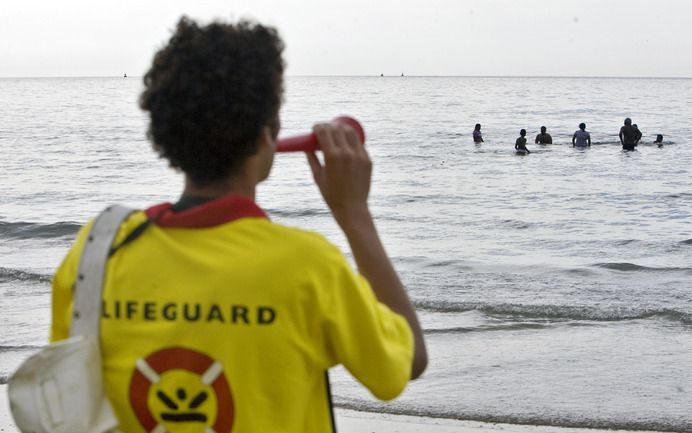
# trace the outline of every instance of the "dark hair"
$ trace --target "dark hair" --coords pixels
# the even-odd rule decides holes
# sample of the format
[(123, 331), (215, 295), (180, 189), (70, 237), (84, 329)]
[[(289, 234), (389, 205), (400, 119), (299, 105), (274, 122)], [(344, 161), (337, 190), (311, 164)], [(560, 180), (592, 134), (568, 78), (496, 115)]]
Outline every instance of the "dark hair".
[(521, 129), (520, 131), (520, 135), (522, 136), (526, 135), (526, 131), (525, 129)]
[(257, 141), (264, 126), (271, 126), (274, 137), (279, 133), (278, 113), (282, 99), (284, 63), (281, 56), (284, 46), (275, 29), (247, 21), (241, 21), (234, 25), (217, 22), (202, 27), (184, 15), (178, 22), (176, 30), (166, 45), (156, 53), (151, 68), (143, 78), (145, 88), (140, 97), (140, 107), (150, 113), (150, 123), (147, 135), (162, 158), (168, 159), (171, 167), (181, 169), (192, 181), (201, 186), (223, 179), (234, 173), (246, 158), (257, 151)]
[(656, 140), (658, 142), (662, 142), (663, 138), (663, 135), (662, 134), (658, 134)]
[(481, 129), (481, 124), (479, 123), (478, 122), (475, 126), (475, 130), (477, 130)]
[(586, 124), (584, 123), (580, 123), (579, 126), (580, 129), (584, 130), (586, 126)]
[(541, 131), (546, 130), (548, 129), (544, 126), (541, 126), (540, 129)]

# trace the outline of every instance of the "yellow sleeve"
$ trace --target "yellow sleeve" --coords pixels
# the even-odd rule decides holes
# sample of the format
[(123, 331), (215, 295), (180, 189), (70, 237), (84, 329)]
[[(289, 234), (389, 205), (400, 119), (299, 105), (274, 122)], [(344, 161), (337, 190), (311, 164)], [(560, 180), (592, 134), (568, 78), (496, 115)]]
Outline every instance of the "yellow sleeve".
[(326, 344), (331, 356), (336, 362), (340, 363), (377, 398), (384, 400), (393, 399), (403, 391), (411, 376), (412, 363), (414, 347), (413, 334), (405, 318), (378, 301), (367, 280), (353, 272), (344, 258), (342, 268), (338, 273), (338, 282), (327, 310), (327, 340)]
[(77, 237), (76, 241), (70, 249), (55, 273), (52, 283), (52, 303), (51, 312), (52, 318), (50, 332), (50, 342), (54, 342), (68, 338), (71, 321), (73, 292), (73, 288), (85, 239), (91, 227), (91, 221), (81, 229)]

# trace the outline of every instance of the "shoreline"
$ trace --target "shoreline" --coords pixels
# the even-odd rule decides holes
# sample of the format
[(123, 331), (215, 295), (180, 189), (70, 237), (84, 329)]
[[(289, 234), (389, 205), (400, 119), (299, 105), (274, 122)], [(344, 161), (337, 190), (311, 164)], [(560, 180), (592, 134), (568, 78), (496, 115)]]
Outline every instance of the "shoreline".
[[(637, 431), (570, 428), (508, 424), (499, 424), (432, 418), (404, 415), (394, 415), (379, 413), (363, 412), (347, 409), (335, 408), (337, 432), (344, 433), (415, 433), (423, 431), (427, 433), (477, 433), (500, 432), (524, 433), (655, 433), (650, 431)], [(6, 384), (1, 384), (0, 389), (0, 433), (19, 433), (10, 413)]]
[(618, 430), (591, 428), (577, 428), (514, 424), (490, 423), (404, 415), (394, 415), (382, 413), (361, 412), (353, 410), (335, 408), (337, 432), (342, 433), (417, 433), (421, 432), (442, 433), (487, 433), (497, 432), (520, 433), (662, 433), (657, 431), (645, 430)]

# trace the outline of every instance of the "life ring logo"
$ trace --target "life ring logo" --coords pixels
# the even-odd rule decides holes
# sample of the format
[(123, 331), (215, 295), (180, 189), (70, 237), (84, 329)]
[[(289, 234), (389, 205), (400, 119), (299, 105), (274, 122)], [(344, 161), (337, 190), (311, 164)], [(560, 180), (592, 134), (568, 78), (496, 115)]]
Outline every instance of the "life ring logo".
[(233, 425), (234, 415), (234, 404), (230, 388), (224, 373), (222, 364), (205, 354), (194, 350), (178, 347), (161, 349), (144, 358), (137, 360), (130, 383), (129, 394), (130, 403), (142, 427), (150, 433), (230, 433)]

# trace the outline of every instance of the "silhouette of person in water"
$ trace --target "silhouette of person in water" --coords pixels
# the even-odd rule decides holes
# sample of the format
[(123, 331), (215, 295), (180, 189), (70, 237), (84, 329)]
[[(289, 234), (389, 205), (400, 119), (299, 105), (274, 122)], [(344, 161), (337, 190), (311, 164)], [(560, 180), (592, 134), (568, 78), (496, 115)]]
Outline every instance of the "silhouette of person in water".
[(541, 129), (541, 133), (536, 136), (535, 140), (535, 144), (552, 144), (552, 139), (551, 135), (547, 133), (547, 129), (545, 126), (541, 126), (540, 131)]
[(663, 135), (661, 134), (659, 134), (656, 136), (656, 140), (652, 143), (658, 145), (658, 147), (663, 147)]
[(633, 124), (632, 126), (636, 129), (639, 134), (638, 133), (638, 137), (635, 141), (635, 147), (637, 146), (642, 136), (642, 134), (640, 130), (639, 129), (637, 124)]
[(473, 132), (473, 137), (474, 143), (483, 143), (484, 141), (482, 137), (481, 130), (481, 124), (477, 123)]
[(631, 151), (635, 150), (635, 147), (641, 138), (641, 132), (633, 125), (631, 120), (629, 117), (624, 119), (624, 126), (622, 126), (619, 133), (619, 137), (622, 145), (623, 150)]
[(520, 137), (517, 138), (515, 144), (515, 150), (517, 150), (517, 153), (524, 153), (529, 154), (530, 152), (526, 147), (526, 131), (525, 129), (521, 129), (520, 133)]
[(581, 122), (579, 125), (579, 130), (575, 131), (573, 135), (572, 140), (573, 147), (591, 147), (591, 140), (590, 133), (585, 130), (586, 124)]

